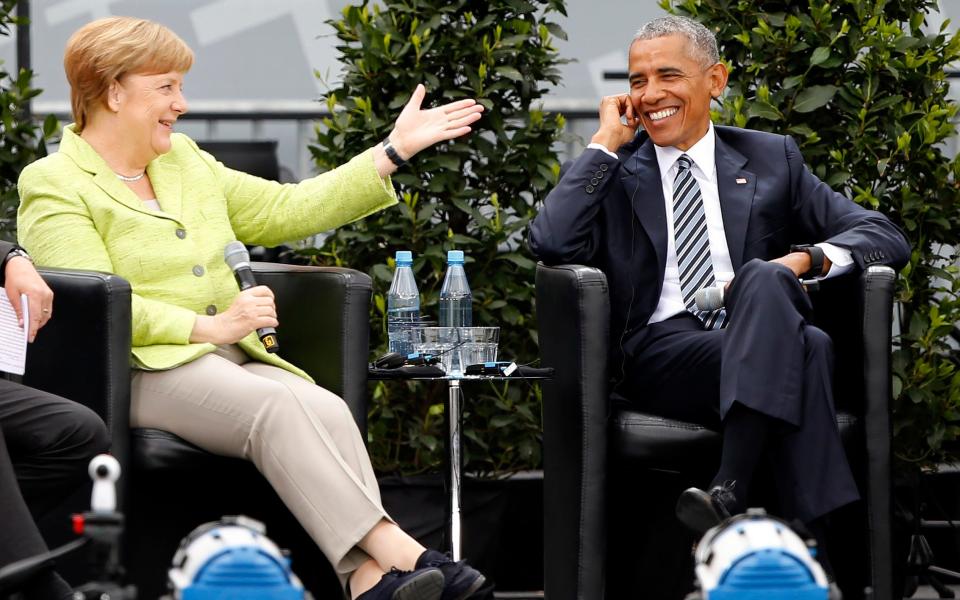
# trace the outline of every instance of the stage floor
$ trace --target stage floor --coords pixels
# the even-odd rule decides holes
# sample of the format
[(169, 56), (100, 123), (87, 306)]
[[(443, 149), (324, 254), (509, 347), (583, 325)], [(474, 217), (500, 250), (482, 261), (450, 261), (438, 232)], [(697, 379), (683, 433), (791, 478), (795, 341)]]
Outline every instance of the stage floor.
[[(939, 600), (939, 597), (936, 591), (930, 586), (921, 586), (910, 600)], [(949, 585), (948, 587), (953, 591), (956, 597), (960, 597), (960, 585)]]

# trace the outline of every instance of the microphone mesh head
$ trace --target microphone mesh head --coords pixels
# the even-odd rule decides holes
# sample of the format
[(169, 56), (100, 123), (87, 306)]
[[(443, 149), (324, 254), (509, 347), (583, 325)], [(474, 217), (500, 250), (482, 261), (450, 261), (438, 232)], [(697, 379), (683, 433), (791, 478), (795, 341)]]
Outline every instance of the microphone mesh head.
[(239, 241), (232, 241), (226, 245), (224, 252), (224, 259), (227, 265), (233, 270), (243, 263), (249, 263), (250, 259), (249, 253), (243, 243)]
[(723, 307), (724, 303), (723, 292), (722, 288), (710, 287), (696, 291), (694, 299), (697, 309), (703, 311), (712, 311)]

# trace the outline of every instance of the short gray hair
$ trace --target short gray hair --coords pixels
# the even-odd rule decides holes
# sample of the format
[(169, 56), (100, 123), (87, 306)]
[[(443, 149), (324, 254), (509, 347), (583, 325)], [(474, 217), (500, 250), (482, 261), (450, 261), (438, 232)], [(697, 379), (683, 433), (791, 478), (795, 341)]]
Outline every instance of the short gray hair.
[(648, 40), (673, 35), (681, 35), (687, 39), (694, 58), (699, 60), (707, 67), (719, 62), (719, 53), (715, 35), (704, 25), (688, 17), (669, 15), (652, 20), (643, 25), (636, 33), (633, 41)]

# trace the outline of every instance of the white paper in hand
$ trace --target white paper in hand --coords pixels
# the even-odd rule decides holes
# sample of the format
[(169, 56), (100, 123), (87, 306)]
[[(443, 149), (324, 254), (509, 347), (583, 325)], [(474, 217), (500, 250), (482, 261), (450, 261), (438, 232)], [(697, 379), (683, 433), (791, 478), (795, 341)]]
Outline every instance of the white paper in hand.
[[(16, 313), (6, 294), (0, 288), (0, 370), (18, 375), (23, 375), (25, 371), (25, 362), (28, 331), (28, 327), (20, 327)], [(26, 294), (21, 294), (21, 304), (23, 319), (25, 324), (29, 323), (28, 303)]]

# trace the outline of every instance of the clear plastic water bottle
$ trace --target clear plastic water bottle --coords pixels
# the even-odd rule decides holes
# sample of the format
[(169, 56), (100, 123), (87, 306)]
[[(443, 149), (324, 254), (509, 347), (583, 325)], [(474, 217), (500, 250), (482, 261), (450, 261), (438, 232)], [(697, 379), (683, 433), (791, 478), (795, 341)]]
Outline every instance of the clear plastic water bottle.
[(389, 351), (407, 355), (413, 352), (413, 346), (411, 332), (419, 321), (420, 311), (419, 293), (412, 270), (412, 251), (397, 251), (395, 256), (396, 268), (391, 285), (387, 293), (387, 305), (388, 343)]
[(463, 266), (464, 262), (464, 253), (459, 250), (449, 250), (447, 256), (448, 266), (439, 296), (439, 309), (440, 313), (439, 322), (441, 327), (472, 327), (472, 295)]

